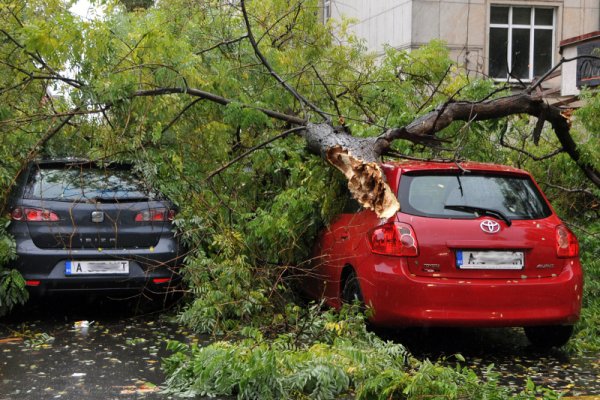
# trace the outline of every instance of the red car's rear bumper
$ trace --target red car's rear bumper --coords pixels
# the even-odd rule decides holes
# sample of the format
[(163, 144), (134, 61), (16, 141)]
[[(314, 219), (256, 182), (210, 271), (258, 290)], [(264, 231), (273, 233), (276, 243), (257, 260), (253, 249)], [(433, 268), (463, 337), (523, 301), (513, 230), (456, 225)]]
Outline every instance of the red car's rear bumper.
[(579, 319), (582, 296), (582, 274), (579, 259), (568, 262), (562, 273), (554, 277), (543, 278), (501, 279), (448, 279), (428, 277), (419, 277), (408, 273), (406, 268), (389, 268), (381, 264), (375, 268), (375, 272), (370, 276), (371, 282), (363, 281), (361, 285), (366, 302), (374, 308), (373, 323), (386, 326), (469, 326), (486, 327), (573, 324)]

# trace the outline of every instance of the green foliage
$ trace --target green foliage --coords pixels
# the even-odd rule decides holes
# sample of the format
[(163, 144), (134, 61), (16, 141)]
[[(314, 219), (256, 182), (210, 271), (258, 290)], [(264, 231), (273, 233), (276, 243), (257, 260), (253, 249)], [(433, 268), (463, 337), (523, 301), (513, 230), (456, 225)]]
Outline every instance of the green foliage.
[[(15, 259), (15, 243), (13, 238), (8, 235), (4, 229), (0, 229), (0, 316), (7, 314), (15, 306), (19, 304), (24, 304), (28, 298), (28, 293), (25, 287), (25, 281), (21, 275), (17, 270), (4, 268), (9, 262)], [(0, 219), (0, 221), (5, 226), (7, 221)]]
[(242, 324), (251, 324), (253, 318), (258, 316), (267, 309), (272, 307), (266, 296), (266, 281), (262, 285), (258, 282), (263, 278), (257, 275), (256, 270), (249, 264), (244, 256), (232, 254), (231, 241), (239, 238), (234, 231), (220, 236), (215, 236), (215, 242), (212, 246), (218, 246), (225, 253), (208, 257), (200, 251), (193, 257), (188, 258), (185, 273), (194, 298), (180, 315), (180, 321), (198, 332), (206, 333), (221, 334), (235, 329)]
[(192, 396), (197, 395), (234, 395), (246, 399), (310, 398), (321, 399), (332, 399), (365, 381), (383, 369), (397, 370), (406, 368), (408, 353), (401, 345), (384, 342), (371, 333), (367, 332), (363, 322), (363, 317), (354, 310), (346, 309), (340, 314), (332, 312), (321, 313), (318, 306), (312, 306), (300, 321), (297, 317), (301, 310), (295, 307), (289, 311), (290, 318), (287, 322), (292, 328), (289, 332), (279, 335), (271, 341), (265, 341), (260, 331), (245, 329), (246, 338), (238, 342), (217, 342), (204, 347), (188, 346), (172, 341), (168, 348), (176, 353), (164, 361), (164, 368), (169, 377), (167, 381), (170, 392)]
[(457, 363), (453, 368), (435, 362), (414, 360), (402, 345), (384, 341), (366, 330), (363, 317), (355, 307), (345, 307), (339, 314), (331, 311), (321, 312), (314, 304), (300, 320), (294, 317), (300, 310), (296, 307), (288, 311), (290, 331), (267, 341), (257, 329), (245, 329), (246, 338), (233, 342), (216, 342), (202, 347), (171, 341), (167, 347), (174, 353), (164, 361), (163, 367), (167, 375), (168, 393), (187, 397), (202, 396), (236, 396), (240, 399), (333, 399), (354, 394), (357, 399), (420, 399), (424, 398), (471, 399), (535, 399), (540, 394), (547, 398), (559, 398), (556, 393), (536, 386), (530, 381), (522, 393), (516, 395), (499, 385), (492, 366), (488, 367), (486, 378), (482, 380), (471, 370)]
[(571, 350), (579, 352), (596, 352), (600, 351), (600, 242), (597, 237), (600, 233), (600, 227), (598, 223), (588, 226), (595, 231), (595, 235), (580, 235), (581, 262), (584, 270), (584, 289), (583, 306), (581, 315), (581, 319), (575, 327), (575, 335), (570, 341), (567, 346)]
[(25, 287), (25, 281), (19, 272), (14, 269), (8, 270), (4, 269), (0, 269), (0, 316), (7, 314), (15, 306), (19, 304), (24, 304), (28, 298), (28, 293)]
[(600, 152), (598, 149), (598, 143), (600, 143), (600, 124), (598, 121), (598, 115), (600, 115), (600, 92), (597, 90), (583, 90), (581, 96), (585, 102), (585, 106), (576, 111), (575, 115), (576, 119), (575, 127), (577, 130), (576, 139), (584, 161), (592, 165), (597, 169), (600, 169)]

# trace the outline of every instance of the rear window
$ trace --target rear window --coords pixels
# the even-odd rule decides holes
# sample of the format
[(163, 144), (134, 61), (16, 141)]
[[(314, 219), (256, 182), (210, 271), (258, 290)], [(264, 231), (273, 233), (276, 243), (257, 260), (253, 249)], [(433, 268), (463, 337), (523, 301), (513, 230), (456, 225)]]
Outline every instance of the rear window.
[[(424, 175), (402, 175), (399, 193), (399, 200), (404, 213), (422, 216), (445, 218), (475, 218), (473, 210), (467, 211), (469, 207), (474, 209), (479, 208), (499, 212), (510, 219), (539, 219), (547, 217), (551, 214), (550, 208), (533, 182), (527, 177), (503, 175), (464, 174), (458, 175), (437, 175), (428, 174)], [(455, 210), (462, 207), (466, 210)]]
[(48, 167), (40, 166), (32, 170), (25, 193), (26, 198), (62, 201), (77, 201), (81, 202), (94, 201), (106, 202), (125, 201), (146, 201), (156, 199), (156, 194), (149, 188), (133, 173), (129, 167), (122, 166), (105, 168), (101, 168), (90, 165), (75, 165), (71, 166)]

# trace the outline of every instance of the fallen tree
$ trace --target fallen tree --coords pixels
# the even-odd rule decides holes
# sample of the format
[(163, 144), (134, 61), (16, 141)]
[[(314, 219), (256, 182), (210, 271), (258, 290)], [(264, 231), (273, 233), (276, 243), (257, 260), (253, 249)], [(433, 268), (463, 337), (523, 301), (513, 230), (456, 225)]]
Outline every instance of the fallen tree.
[[(395, 141), (407, 141), (428, 146), (438, 146), (446, 141), (439, 135), (454, 122), (461, 121), (468, 125), (481, 121), (495, 120), (515, 115), (527, 115), (538, 119), (531, 140), (537, 144), (544, 124), (551, 126), (560, 146), (552, 151), (548, 157), (565, 152), (596, 188), (600, 188), (600, 173), (589, 157), (584, 157), (571, 133), (571, 112), (549, 103), (538, 90), (548, 75), (567, 60), (563, 59), (544, 76), (517, 93), (497, 94), (501, 89), (493, 90), (480, 100), (470, 101), (457, 99), (462, 87), (451, 94), (442, 94), (441, 85), (451, 76), (451, 65), (427, 90), (427, 98), (419, 110), (434, 102), (437, 95), (447, 96), (439, 106), (401, 126), (383, 127), (378, 135), (356, 136), (344, 119), (353, 112), (340, 109), (340, 99), (353, 89), (348, 84), (341, 93), (332, 93), (333, 82), (327, 83), (313, 62), (299, 71), (302, 78), (312, 71), (312, 77), (322, 88), (319, 103), (309, 99), (296, 88), (274, 68), (264, 49), (276, 50), (274, 54), (288, 46), (293, 51), (295, 41), (302, 41), (303, 18), (314, 22), (315, 16), (310, 15), (315, 4), (303, 0), (293, 4), (275, 3), (268, 5), (253, 4), (256, 14), (251, 15), (244, 0), (217, 11), (210, 2), (199, 3), (198, 10), (206, 12), (214, 21), (206, 21), (207, 28), (219, 18), (229, 17), (233, 22), (223, 24), (224, 36), (215, 43), (194, 53), (207, 58), (212, 54), (220, 52), (223, 60), (230, 62), (232, 58), (243, 56), (246, 64), (254, 56), (257, 63), (248, 70), (256, 75), (265, 73), (293, 98), (298, 109), (291, 113), (254, 105), (206, 90), (194, 88), (176, 65), (170, 66), (165, 61), (129, 59), (142, 50), (154, 28), (138, 34), (139, 39), (131, 45), (118, 38), (127, 51), (117, 61), (107, 64), (114, 75), (131, 71), (150, 71), (147, 77), (157, 82), (138, 82), (138, 86), (153, 86), (132, 91), (130, 82), (124, 93), (122, 89), (109, 90), (110, 101), (99, 100), (107, 97), (94, 79), (101, 80), (106, 71), (93, 72), (94, 63), (103, 54), (86, 53), (89, 61), (73, 53), (74, 47), (87, 45), (91, 49), (103, 49), (74, 31), (84, 29), (71, 14), (60, 13), (62, 23), (75, 45), (55, 48), (63, 57), (45, 52), (53, 50), (23, 37), (22, 27), (28, 24), (22, 18), (32, 18), (25, 9), (12, 6), (4, 10), (5, 20), (12, 23), (0, 31), (5, 55), (19, 54), (16, 60), (6, 59), (3, 66), (20, 77), (4, 86), (2, 94), (7, 102), (21, 89), (33, 90), (32, 95), (42, 96), (43, 112), (29, 112), (21, 107), (0, 122), (7, 130), (17, 125), (49, 126), (43, 136), (33, 143), (27, 158), (32, 158), (57, 134), (65, 127), (73, 127), (72, 116), (101, 115), (113, 130), (109, 115), (137, 98), (158, 98), (175, 94), (197, 98), (173, 117), (162, 131), (163, 134), (202, 99), (225, 107), (234, 103), (262, 112), (270, 118), (282, 121), (297, 134), (305, 138), (308, 150), (326, 160), (346, 176), (351, 191), (363, 206), (375, 210), (382, 218), (392, 215), (399, 207), (395, 196), (391, 193), (377, 164), (385, 156), (402, 156), (393, 147)], [(361, 99), (362, 93), (356, 93), (350, 103), (362, 112), (363, 123), (376, 118)], [(163, 86), (156, 74), (157, 69), (183, 80), (180, 86)], [(81, 70), (90, 69), (89, 73), (70, 76), (54, 63), (81, 64)], [(49, 88), (59, 83), (69, 95), (68, 102), (49, 94)], [(336, 113), (322, 110), (323, 99), (331, 103)], [(409, 71), (397, 71), (399, 81)], [(332, 122), (335, 116), (342, 122), (338, 127)], [(74, 101), (80, 101), (75, 107), (64, 108)], [(261, 29), (259, 37), (254, 32), (258, 25)], [(259, 149), (266, 145), (260, 143), (252, 147)], [(128, 129), (130, 114), (123, 129)], [(315, 34), (322, 35), (328, 28)], [(318, 46), (316, 37), (312, 45)]]

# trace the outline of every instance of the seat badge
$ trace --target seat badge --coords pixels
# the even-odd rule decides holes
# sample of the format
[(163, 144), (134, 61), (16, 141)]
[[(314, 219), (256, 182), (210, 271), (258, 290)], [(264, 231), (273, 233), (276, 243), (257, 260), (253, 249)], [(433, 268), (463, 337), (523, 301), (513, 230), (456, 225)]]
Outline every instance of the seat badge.
[(485, 220), (480, 223), (480, 227), (484, 232), (492, 234), (500, 231), (500, 225), (498, 222), (491, 220)]
[(103, 222), (104, 220), (104, 213), (101, 211), (93, 211), (91, 214), (91, 216), (92, 222), (99, 223)]

